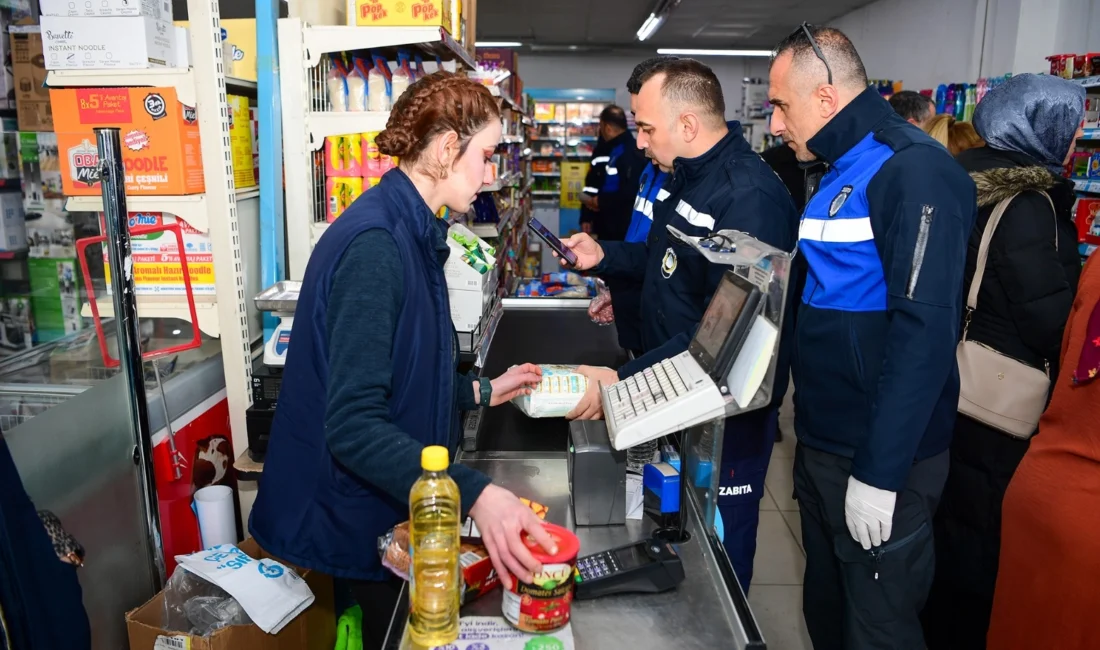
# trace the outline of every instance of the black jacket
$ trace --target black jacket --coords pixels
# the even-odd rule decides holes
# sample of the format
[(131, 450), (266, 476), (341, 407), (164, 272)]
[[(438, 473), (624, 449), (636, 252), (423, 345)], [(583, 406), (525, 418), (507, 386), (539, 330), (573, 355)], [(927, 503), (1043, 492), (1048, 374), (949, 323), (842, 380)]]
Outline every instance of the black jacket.
[[(992, 240), (984, 278), (978, 297), (978, 308), (971, 318), (969, 337), (986, 344), (1001, 352), (1040, 369), (1048, 361), (1056, 375), (1063, 332), (1076, 292), (1081, 266), (1072, 214), (1075, 196), (1072, 184), (1064, 178), (1055, 176), (1028, 156), (984, 147), (964, 152), (958, 160), (976, 181), (980, 213), (970, 237), (965, 274), (964, 297), (969, 290), (975, 273), (978, 248), (985, 227), (997, 203), (1004, 198), (1023, 192), (1008, 207)], [(1052, 215), (1050, 206), (1038, 191), (1046, 191), (1054, 203), (1057, 215)], [(1057, 225), (1057, 249), (1054, 243)]]
[[(601, 136), (595, 144), (589, 164), (584, 183), (583, 193), (592, 197), (598, 197), (599, 189), (602, 185), (605, 177), (605, 167), (609, 159), (610, 149), (607, 142)], [(582, 224), (594, 222), (597, 213), (582, 204), (579, 222)]]
[(607, 143), (608, 161), (605, 166), (602, 183), (599, 188), (598, 201), (598, 210), (595, 214), (593, 231), (601, 241), (624, 241), (629, 228), (642, 172), (649, 163), (637, 145), (634, 137), (629, 131), (625, 131)]

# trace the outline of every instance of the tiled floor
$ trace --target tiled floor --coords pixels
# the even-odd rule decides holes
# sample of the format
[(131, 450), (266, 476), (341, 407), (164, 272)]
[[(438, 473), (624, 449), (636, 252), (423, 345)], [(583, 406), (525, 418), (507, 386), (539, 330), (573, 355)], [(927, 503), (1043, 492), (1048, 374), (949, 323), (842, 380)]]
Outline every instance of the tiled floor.
[(793, 425), (793, 414), (789, 400), (792, 391), (788, 390), (788, 402), (781, 411), (780, 424), (784, 439), (775, 446), (767, 475), (765, 494), (761, 502), (761, 513), (753, 581), (749, 595), (749, 601), (768, 647), (780, 650), (811, 650), (812, 646), (806, 630), (802, 613), (802, 585), (805, 558), (801, 543), (801, 530), (797, 503), (792, 499), (795, 440)]

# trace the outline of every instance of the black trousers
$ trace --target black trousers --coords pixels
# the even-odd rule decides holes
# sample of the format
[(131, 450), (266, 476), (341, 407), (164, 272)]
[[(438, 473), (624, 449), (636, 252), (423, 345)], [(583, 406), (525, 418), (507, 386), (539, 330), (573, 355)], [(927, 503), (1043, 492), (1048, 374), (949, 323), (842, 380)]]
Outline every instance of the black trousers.
[(400, 593), (402, 581), (395, 577), (390, 580), (379, 582), (354, 581), (350, 583), (350, 592), (363, 611), (363, 650), (383, 650), (387, 633)]
[(845, 523), (844, 504), (852, 460), (798, 445), (794, 473), (795, 492), (800, 508), (803, 541), (807, 560), (804, 584), (804, 615), (815, 650), (923, 650), (925, 646), (919, 617), (932, 583), (935, 563), (932, 520), (947, 477), (949, 460), (947, 452), (913, 465), (905, 490), (898, 495), (889, 542), (867, 552), (851, 536)]

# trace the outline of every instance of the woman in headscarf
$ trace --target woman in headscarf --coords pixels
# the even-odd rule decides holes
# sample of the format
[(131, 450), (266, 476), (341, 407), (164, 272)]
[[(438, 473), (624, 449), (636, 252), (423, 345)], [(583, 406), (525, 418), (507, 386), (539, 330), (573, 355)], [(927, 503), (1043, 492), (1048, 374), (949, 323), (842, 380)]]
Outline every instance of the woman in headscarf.
[[(987, 146), (964, 151), (957, 158), (977, 184), (979, 214), (970, 237), (963, 295), (968, 295), (975, 275), (979, 244), (994, 209), (1003, 199), (1011, 200), (992, 238), (975, 311), (969, 315), (968, 338), (1042, 371), (1049, 364), (1052, 379), (1058, 376), (1060, 344), (1079, 278), (1080, 262), (1072, 213), (1075, 197), (1073, 185), (1059, 174), (1073, 149), (1084, 116), (1084, 89), (1060, 78), (1027, 74), (1017, 76), (988, 94), (975, 111), (974, 126)], [(984, 648), (993, 601), (1001, 542), (1001, 506), (1005, 491), (1030, 443), (958, 414), (952, 445), (950, 472), (934, 522), (937, 572), (922, 618), (929, 650), (955, 648), (973, 650)]]
[(1085, 266), (1061, 349), (1062, 373), (1054, 385), (1052, 400), (1040, 423), (1039, 431), (1013, 478), (1004, 500), (1002, 550), (988, 642), (989, 648), (1056, 648), (1060, 650), (1092, 650), (1098, 646), (1096, 613), (1100, 611), (1100, 500), (1100, 427), (1095, 416), (1100, 394), (1100, 290), (1100, 260), (1093, 256)]

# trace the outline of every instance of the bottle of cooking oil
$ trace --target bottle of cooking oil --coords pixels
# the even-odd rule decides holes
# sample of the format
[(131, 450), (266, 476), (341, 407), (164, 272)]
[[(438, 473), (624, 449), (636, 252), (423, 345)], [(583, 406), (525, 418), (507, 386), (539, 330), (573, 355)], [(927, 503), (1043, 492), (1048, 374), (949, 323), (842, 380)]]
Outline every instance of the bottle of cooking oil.
[(447, 473), (449, 462), (447, 448), (440, 446), (430, 446), (423, 449), (421, 462), (424, 474), (413, 484), (410, 495), (410, 551), (411, 555), (409, 628), (412, 641), (418, 646), (428, 648), (450, 644), (457, 639), (459, 630), (460, 584), (459, 558), (460, 542), (460, 494), (456, 484)]

